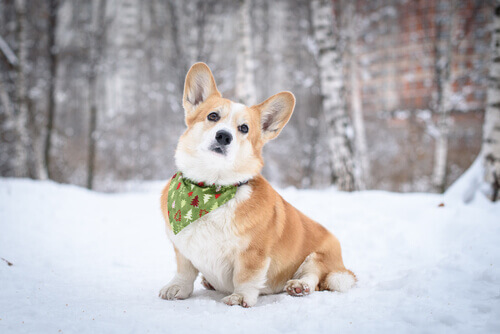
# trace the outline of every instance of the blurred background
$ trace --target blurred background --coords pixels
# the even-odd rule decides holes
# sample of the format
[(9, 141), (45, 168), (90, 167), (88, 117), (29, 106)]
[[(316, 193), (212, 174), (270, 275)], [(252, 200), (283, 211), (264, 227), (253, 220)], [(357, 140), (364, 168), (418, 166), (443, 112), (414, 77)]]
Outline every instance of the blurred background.
[(486, 100), (494, 1), (448, 0), (272, 0), (150, 0), (48, 0), (44, 1), (0, 0), (0, 175), (5, 176), (29, 177), (79, 185), (103, 191), (123, 190), (129, 183), (169, 178), (175, 170), (173, 156), (178, 137), (184, 130), (182, 95), (185, 73), (194, 62), (203, 61), (210, 65), (223, 96), (249, 104), (257, 103), (278, 92), (288, 90), (295, 94), (298, 102), (292, 119), (280, 136), (266, 146), (264, 175), (277, 185), (320, 188), (336, 184), (342, 190), (377, 189), (406, 192), (413, 191), (442, 192), (468, 168), (480, 151)]

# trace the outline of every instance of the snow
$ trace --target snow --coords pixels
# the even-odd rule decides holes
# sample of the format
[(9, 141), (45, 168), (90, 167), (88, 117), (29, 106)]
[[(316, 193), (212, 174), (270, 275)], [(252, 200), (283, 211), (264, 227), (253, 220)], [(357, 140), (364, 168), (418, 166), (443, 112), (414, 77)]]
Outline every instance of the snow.
[[(483, 154), (479, 154), (476, 159), (466, 172), (461, 175), (447, 190), (445, 194), (445, 198), (450, 199), (455, 199), (459, 201), (461, 200), (465, 203), (469, 203), (474, 200), (478, 190), (482, 190), (483, 193), (487, 193), (487, 190), (483, 189), (484, 185), (482, 181), (482, 176), (484, 172), (483, 161)], [(481, 195), (479, 200), (485, 200)]]
[(160, 183), (151, 184), (148, 191), (117, 194), (96, 193), (72, 186), (26, 180), (0, 179), (0, 257), (13, 262), (12, 267), (0, 259), (0, 333), (46, 332), (93, 333), (201, 332), (206, 333), (305, 333), (444, 332), (449, 333), (500, 332), (500, 205), (490, 203), (478, 194), (466, 204), (458, 195), (400, 194), (377, 191), (341, 193), (333, 189), (309, 190), (284, 189), (279, 192), (294, 205), (332, 230), (342, 242), (345, 265), (355, 272), (359, 280), (356, 287), (345, 293), (317, 292), (302, 298), (282, 294), (260, 297), (256, 306), (250, 309), (226, 306), (219, 301), (225, 296), (218, 292), (203, 290), (198, 278), (193, 297), (183, 301), (168, 301), (158, 298), (158, 290), (171, 279), (175, 271), (173, 249), (166, 236), (159, 206)]

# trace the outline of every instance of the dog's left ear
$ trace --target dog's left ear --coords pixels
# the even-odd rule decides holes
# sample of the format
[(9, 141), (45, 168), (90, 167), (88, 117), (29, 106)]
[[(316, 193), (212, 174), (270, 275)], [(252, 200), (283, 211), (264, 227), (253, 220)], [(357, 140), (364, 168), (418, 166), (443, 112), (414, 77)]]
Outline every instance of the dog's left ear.
[(289, 120), (293, 112), (295, 104), (295, 96), (290, 92), (281, 92), (269, 98), (265, 101), (252, 107), (260, 111), (262, 138), (266, 141), (276, 138)]
[(215, 80), (209, 67), (204, 63), (200, 62), (194, 64), (187, 73), (184, 88), (183, 105), (186, 115), (186, 119), (193, 114), (197, 107), (209, 97), (215, 94), (220, 97), (222, 97), (216, 86)]

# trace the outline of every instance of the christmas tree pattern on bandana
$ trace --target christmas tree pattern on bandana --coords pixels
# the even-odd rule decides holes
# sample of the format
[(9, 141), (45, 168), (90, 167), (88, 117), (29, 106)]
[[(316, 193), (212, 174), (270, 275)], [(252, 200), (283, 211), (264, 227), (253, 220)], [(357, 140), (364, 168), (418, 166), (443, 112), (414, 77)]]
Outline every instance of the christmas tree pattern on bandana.
[(178, 172), (172, 177), (168, 192), (168, 212), (169, 222), (174, 233), (177, 234), (188, 225), (224, 204), (235, 196), (238, 187), (237, 185), (227, 186), (206, 185), (202, 183), (196, 183), (186, 178), (182, 178), (182, 173)]

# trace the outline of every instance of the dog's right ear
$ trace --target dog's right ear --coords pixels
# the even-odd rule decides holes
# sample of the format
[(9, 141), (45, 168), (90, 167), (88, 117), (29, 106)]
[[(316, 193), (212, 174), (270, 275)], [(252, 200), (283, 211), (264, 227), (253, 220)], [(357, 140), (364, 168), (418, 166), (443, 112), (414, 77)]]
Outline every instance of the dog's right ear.
[(196, 107), (205, 101), (209, 97), (215, 94), (220, 97), (222, 97), (216, 86), (215, 80), (209, 67), (204, 63), (200, 62), (194, 64), (190, 69), (187, 74), (185, 82), (183, 100), (183, 105), (186, 118), (194, 114)]

